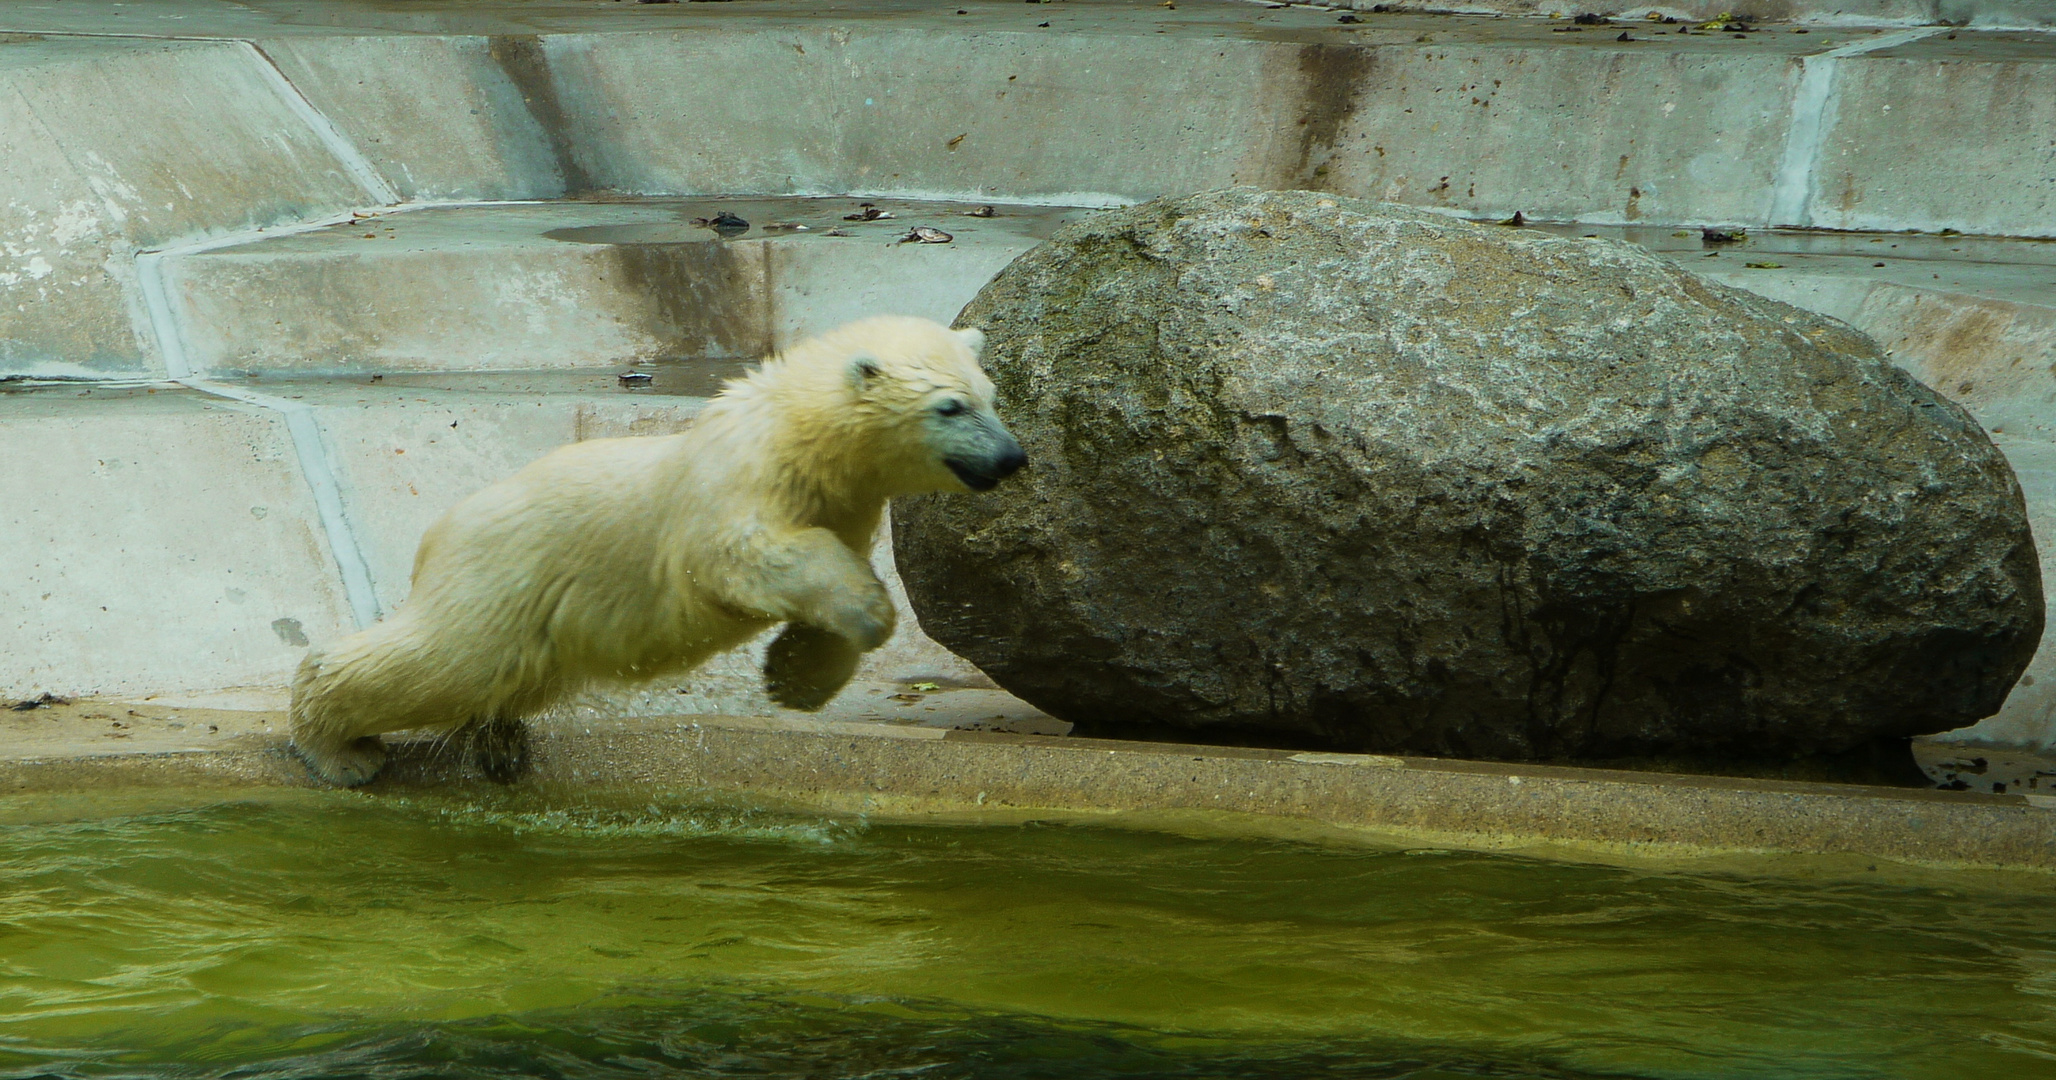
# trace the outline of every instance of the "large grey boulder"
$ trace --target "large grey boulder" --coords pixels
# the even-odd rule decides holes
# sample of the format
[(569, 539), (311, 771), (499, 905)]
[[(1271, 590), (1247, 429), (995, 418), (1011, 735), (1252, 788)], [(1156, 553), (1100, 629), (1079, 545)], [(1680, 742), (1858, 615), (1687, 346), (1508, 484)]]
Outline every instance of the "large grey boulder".
[(1996, 710), (2035, 649), (2043, 619), (2040, 573), (2018, 485), (2002, 456), (1967, 413), (1891, 365), (1872, 341), (1842, 324), (1687, 274), (1633, 245), (1462, 223), (1413, 210), (1312, 193), (1239, 190), (1163, 200), (1092, 216), (1017, 259), (964, 310), (958, 324), (983, 328), (1003, 416), (1029, 452), (1033, 467), (995, 495), (909, 499), (894, 507), (898, 564), (924, 630), (1029, 702), (1090, 730), (1502, 758), (1685, 757), (1743, 759), (1838, 752), (1969, 723)]

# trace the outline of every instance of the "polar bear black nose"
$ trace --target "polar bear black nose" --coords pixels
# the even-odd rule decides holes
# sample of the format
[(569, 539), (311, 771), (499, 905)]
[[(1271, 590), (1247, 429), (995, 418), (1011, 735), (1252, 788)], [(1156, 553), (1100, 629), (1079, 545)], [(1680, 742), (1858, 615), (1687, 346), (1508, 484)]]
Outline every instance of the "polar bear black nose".
[(1023, 449), (1016, 443), (1012, 443), (1004, 449), (994, 462), (994, 474), (996, 478), (1004, 478), (1016, 472), (1027, 465), (1028, 459)]

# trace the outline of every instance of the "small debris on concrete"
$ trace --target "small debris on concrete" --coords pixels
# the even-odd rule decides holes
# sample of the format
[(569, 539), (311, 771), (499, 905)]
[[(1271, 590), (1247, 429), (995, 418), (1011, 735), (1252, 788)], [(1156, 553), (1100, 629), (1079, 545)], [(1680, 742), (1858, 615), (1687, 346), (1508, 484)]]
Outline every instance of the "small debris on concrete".
[(952, 234), (927, 226), (916, 226), (901, 238), (899, 242), (904, 243), (914, 242), (926, 244), (943, 244), (950, 243), (953, 239)]
[(888, 695), (888, 700), (898, 701), (903, 705), (910, 705), (924, 700), (924, 695), (916, 693), (900, 693)]
[(964, 216), (976, 218), (992, 218), (997, 216), (995, 207), (991, 205), (983, 205), (965, 212)]
[(846, 237), (854, 235), (844, 229), (836, 227), (824, 231), (821, 235), (833, 237)]
[(1631, 42), (1637, 40), (1631, 36), (1630, 32), (1624, 31), (1614, 40), (1621, 42)]
[(1580, 13), (1571, 18), (1574, 24), (1584, 26), (1601, 26), (1612, 25), (1612, 21), (1607, 17), (1593, 13)]
[(694, 218), (693, 224), (712, 229), (719, 234), (726, 236), (737, 235), (747, 231), (750, 227), (749, 222), (733, 214), (723, 211), (711, 218)]
[(953, 151), (960, 145), (967, 136), (968, 133), (962, 133), (947, 140), (945, 144), (946, 149)]
[(926, 693), (939, 691), (941, 688), (939, 684), (932, 681), (917, 681), (909, 684), (910, 690)]
[(811, 227), (805, 224), (790, 222), (771, 222), (760, 227), (760, 231), (767, 233), (783, 233), (801, 231), (810, 231)]
[(1497, 224), (1510, 227), (1522, 227), (1526, 225), (1526, 220), (1523, 213), (1517, 210), (1510, 218), (1498, 222)]
[(650, 386), (653, 382), (653, 375), (647, 372), (629, 371), (618, 375), (617, 380), (625, 388), (633, 389)]
[(1338, 23), (1349, 24), (1359, 23), (1361, 20), (1354, 14), (1345, 13), (1339, 16), (1337, 20)]
[(1708, 227), (1701, 230), (1702, 243), (1710, 245), (1738, 243), (1746, 240), (1746, 230), (1741, 228), (1721, 229)]
[(893, 213), (878, 209), (873, 203), (859, 203), (859, 212), (843, 216), (845, 221), (868, 221), (890, 219), (894, 217)]
[(38, 698), (24, 699), (16, 702), (9, 706), (11, 711), (22, 712), (59, 705), (70, 704), (70, 699), (56, 696), (48, 692), (44, 692)]
[(1052, 25), (1046, 21), (1038, 24), (1038, 28), (1047, 28)]
[(1773, 262), (1745, 262), (1745, 268), (1760, 269), (1776, 269), (1783, 268), (1781, 264)]

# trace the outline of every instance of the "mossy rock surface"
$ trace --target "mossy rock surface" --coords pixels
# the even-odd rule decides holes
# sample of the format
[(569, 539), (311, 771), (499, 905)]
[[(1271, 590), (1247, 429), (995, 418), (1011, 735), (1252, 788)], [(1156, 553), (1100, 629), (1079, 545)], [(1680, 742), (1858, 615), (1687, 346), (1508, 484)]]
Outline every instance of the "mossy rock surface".
[(2003, 456), (1966, 412), (1891, 364), (1873, 341), (1840, 323), (1699, 278), (1631, 244), (1543, 235), (1316, 193), (1237, 190), (1153, 201), (1075, 223), (1011, 264), (963, 311), (958, 324), (983, 328), (1002, 414), (1030, 454), (1032, 468), (989, 496), (931, 496), (895, 504), (897, 561), (924, 630), (1030, 702), (1089, 731), (1498, 758), (1696, 757), (1708, 760), (1831, 754), (1966, 724), (1996, 711), (2035, 650), (2044, 620), (2040, 572), (2019, 487)]

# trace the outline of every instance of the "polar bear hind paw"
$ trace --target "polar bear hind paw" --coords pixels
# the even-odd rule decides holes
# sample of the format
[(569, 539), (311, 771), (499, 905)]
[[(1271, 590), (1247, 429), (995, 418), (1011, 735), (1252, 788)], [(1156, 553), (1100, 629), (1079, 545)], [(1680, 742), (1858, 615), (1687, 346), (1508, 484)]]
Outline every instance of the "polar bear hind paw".
[(490, 781), (501, 784), (512, 784), (526, 773), (530, 759), (529, 727), (522, 720), (492, 717), (472, 721), (462, 729), (463, 745), (469, 764)]
[(354, 787), (366, 784), (376, 777), (386, 760), (387, 753), (381, 740), (376, 736), (363, 736), (341, 741), (332, 745), (318, 745), (309, 740), (295, 739), (291, 749), (318, 778), (340, 786)]

